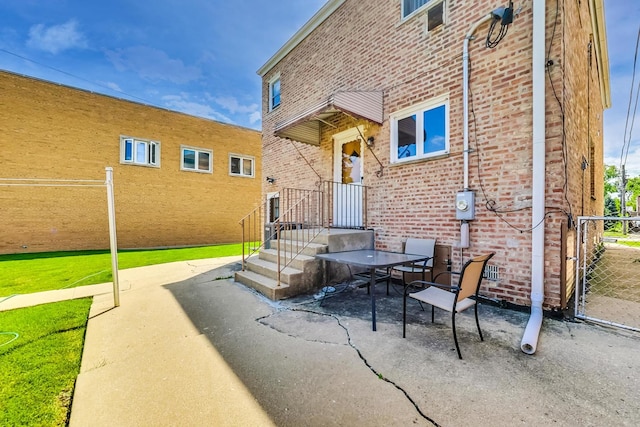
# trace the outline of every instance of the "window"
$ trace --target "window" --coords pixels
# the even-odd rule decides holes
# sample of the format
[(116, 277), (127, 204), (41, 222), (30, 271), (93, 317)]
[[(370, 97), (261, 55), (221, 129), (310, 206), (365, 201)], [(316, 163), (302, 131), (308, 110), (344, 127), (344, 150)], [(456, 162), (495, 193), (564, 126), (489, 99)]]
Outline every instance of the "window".
[(230, 175), (237, 176), (250, 177), (254, 177), (254, 158), (252, 157), (236, 155), (230, 155), (229, 171)]
[(280, 87), (280, 75), (278, 74), (272, 78), (269, 83), (269, 112), (276, 108), (280, 105), (280, 96), (281, 92)]
[(121, 163), (158, 167), (160, 166), (160, 142), (128, 137), (121, 137)]
[(417, 14), (420, 11), (427, 10), (427, 18), (426, 22), (427, 28), (427, 32), (433, 30), (444, 23), (444, 0), (401, 0), (402, 10), (402, 18), (403, 20)]
[(213, 155), (211, 150), (190, 147), (182, 145), (181, 148), (181, 170), (201, 172), (208, 173), (212, 173), (212, 159)]
[(435, 4), (437, 0), (402, 0), (402, 17), (403, 19), (407, 17), (423, 7), (424, 6), (430, 3), (434, 3)]
[(268, 193), (267, 196), (267, 216), (268, 214), (267, 223), (271, 223), (278, 219), (280, 215), (280, 204), (279, 193)]
[(448, 97), (441, 97), (434, 100), (405, 109), (391, 115), (390, 119), (391, 125), (391, 163), (397, 163), (438, 156), (449, 153), (448, 126)]

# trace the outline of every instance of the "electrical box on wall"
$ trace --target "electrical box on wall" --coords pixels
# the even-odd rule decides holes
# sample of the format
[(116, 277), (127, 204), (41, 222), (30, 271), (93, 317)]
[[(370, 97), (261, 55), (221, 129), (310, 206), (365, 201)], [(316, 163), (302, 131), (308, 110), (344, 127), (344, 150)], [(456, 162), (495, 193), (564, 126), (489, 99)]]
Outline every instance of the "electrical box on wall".
[(463, 191), (456, 194), (456, 220), (465, 220), (467, 221), (475, 219), (475, 193), (472, 191)]

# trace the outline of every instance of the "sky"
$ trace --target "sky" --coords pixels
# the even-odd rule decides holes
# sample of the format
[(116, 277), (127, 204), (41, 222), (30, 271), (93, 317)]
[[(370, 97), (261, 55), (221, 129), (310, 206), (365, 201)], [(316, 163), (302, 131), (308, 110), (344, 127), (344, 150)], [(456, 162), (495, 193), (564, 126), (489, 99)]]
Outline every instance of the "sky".
[[(109, 95), (254, 129), (261, 129), (261, 79), (255, 72), (324, 4), (326, 0), (250, 0), (229, 2), (221, 0), (0, 0), (0, 69)], [(610, 64), (612, 107), (604, 113), (605, 164), (620, 166), (623, 141), (630, 140), (626, 163), (628, 176), (640, 176), (640, 121), (632, 128), (627, 116), (633, 73), (635, 47), (640, 21), (640, 1), (604, 0)], [(633, 86), (640, 82), (640, 63)], [(511, 32), (518, 31), (516, 21)]]

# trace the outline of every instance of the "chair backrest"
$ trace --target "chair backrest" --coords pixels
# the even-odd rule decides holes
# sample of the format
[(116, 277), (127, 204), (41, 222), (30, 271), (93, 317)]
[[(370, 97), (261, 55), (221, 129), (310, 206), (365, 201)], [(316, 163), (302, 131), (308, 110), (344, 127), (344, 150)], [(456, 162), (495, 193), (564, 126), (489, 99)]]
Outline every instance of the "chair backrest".
[(404, 251), (405, 254), (424, 255), (432, 258), (427, 261), (426, 266), (433, 267), (433, 260), (435, 252), (435, 244), (436, 240), (434, 239), (407, 238)]
[(483, 255), (470, 259), (463, 267), (458, 285), (461, 288), (458, 294), (457, 301), (460, 301), (477, 293), (482, 280), (485, 267), (487, 263), (496, 253), (488, 253), (490, 254)]

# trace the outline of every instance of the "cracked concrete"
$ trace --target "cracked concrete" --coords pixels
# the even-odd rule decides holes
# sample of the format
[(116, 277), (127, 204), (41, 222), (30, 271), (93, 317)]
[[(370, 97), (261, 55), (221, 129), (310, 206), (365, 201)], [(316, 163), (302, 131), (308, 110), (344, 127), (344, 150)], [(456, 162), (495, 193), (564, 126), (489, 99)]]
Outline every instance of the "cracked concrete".
[(174, 273), (143, 273), (131, 279), (132, 290), (122, 293), (120, 308), (109, 310), (109, 295), (95, 298), (87, 334), (83, 365), (73, 402), (71, 425), (254, 425), (305, 426), (350, 425), (383, 426), (432, 425), (450, 426), (575, 425), (640, 425), (640, 410), (636, 401), (640, 393), (640, 336), (586, 324), (545, 319), (537, 353), (530, 357), (518, 349), (528, 315), (482, 304), (480, 318), (485, 340), (480, 342), (471, 313), (463, 313), (457, 322), (463, 361), (456, 358), (448, 314), (436, 312), (435, 324), (417, 304), (410, 306), (406, 339), (402, 338), (402, 298), (396, 293), (386, 296), (382, 285), (376, 290), (378, 331), (371, 331), (371, 305), (365, 289), (350, 288), (320, 303), (310, 295), (275, 303), (230, 280), (215, 280), (214, 268), (202, 268), (197, 275), (180, 278), (176, 267)]

